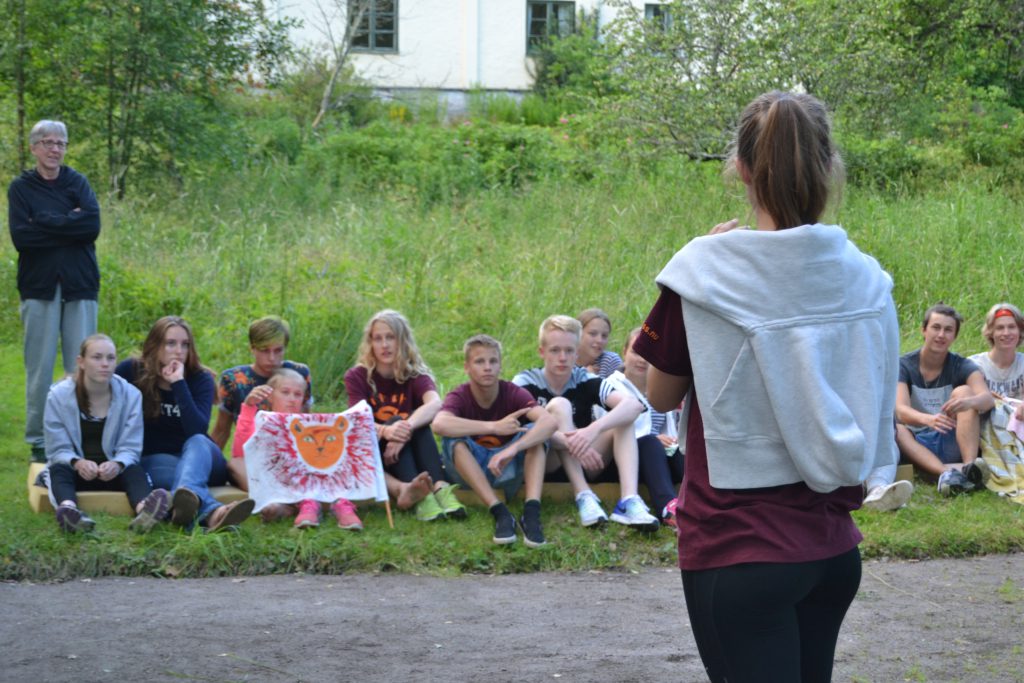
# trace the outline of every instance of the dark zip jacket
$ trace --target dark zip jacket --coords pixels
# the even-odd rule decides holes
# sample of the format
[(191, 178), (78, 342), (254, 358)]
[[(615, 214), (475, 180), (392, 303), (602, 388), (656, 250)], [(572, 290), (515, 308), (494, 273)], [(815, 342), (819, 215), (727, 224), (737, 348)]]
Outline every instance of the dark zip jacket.
[(85, 177), (68, 166), (61, 166), (58, 178), (52, 183), (45, 181), (36, 170), (25, 171), (11, 183), (8, 190), (9, 228), (14, 245), (18, 252), (17, 284), (21, 299), (52, 299), (59, 283), (64, 301), (98, 299), (100, 277), (94, 245), (100, 231), (100, 209), (95, 195)]

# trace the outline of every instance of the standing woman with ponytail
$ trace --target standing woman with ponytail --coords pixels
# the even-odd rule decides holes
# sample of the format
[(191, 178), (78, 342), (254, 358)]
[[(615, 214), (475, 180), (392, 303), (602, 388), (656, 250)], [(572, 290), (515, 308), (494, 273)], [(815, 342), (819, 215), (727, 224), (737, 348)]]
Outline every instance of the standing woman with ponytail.
[(739, 231), (735, 220), (715, 226), (711, 235), (695, 238), (673, 257), (656, 279), (662, 290), (633, 349), (649, 362), (647, 396), (656, 410), (671, 411), (685, 395), (686, 470), (678, 504), (679, 560), (687, 608), (698, 649), (710, 679), (715, 682), (829, 682), (839, 629), (860, 582), (859, 532), (850, 515), (864, 497), (861, 483), (872, 469), (895, 462), (893, 417), (898, 365), (898, 331), (890, 278), (873, 258), (860, 252), (839, 226), (818, 223), (842, 166), (833, 144), (825, 106), (809, 95), (772, 92), (758, 97), (742, 112), (730, 161), (746, 189), (757, 229)]

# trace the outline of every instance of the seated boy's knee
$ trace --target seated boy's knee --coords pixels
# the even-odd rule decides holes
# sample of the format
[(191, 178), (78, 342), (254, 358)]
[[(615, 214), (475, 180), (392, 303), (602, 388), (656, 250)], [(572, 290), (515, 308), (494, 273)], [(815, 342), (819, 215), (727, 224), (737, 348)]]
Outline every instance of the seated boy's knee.
[(452, 454), (453, 460), (464, 459), (469, 459), (475, 463), (476, 461), (468, 445), (463, 441), (456, 441), (452, 447)]
[(967, 398), (973, 396), (974, 394), (973, 390), (969, 386), (965, 384), (966, 385), (961, 385), (953, 389), (951, 393), (951, 398)]
[(557, 396), (549, 400), (545, 408), (549, 413), (557, 415), (567, 416), (571, 417), (572, 413), (572, 405), (567, 399), (561, 396)]

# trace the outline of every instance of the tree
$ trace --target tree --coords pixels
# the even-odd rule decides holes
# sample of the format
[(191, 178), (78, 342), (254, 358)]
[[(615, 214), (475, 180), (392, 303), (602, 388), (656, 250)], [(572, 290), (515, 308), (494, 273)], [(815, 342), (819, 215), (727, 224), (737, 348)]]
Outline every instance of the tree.
[[(24, 3), (27, 53), (24, 83), (26, 109), (39, 118), (60, 118), (68, 122), (78, 139), (102, 140), (102, 156), (110, 188), (123, 196), (131, 170), (143, 160), (148, 167), (175, 173), (180, 160), (200, 155), (212, 156), (209, 122), (218, 119), (218, 98), (246, 74), (273, 75), (281, 59), (287, 54), (286, 25), (267, 19), (262, 0), (69, 0), (59, 3), (36, 0), (10, 0)], [(96, 154), (98, 146), (92, 145), (84, 152)]]
[(663, 4), (663, 17), (650, 21), (628, 0), (608, 0), (621, 14), (606, 36), (618, 44), (616, 69), (624, 76), (625, 94), (611, 104), (622, 122), (641, 132), (642, 138), (655, 145), (670, 144), (694, 158), (716, 158), (724, 155), (732, 128), (742, 107), (759, 93), (772, 88), (806, 90), (825, 100), (846, 128), (864, 136), (908, 135), (909, 131), (925, 127), (935, 111), (959, 102), (969, 92), (1006, 92), (1006, 101), (1020, 108), (1024, 103), (1024, 0), (724, 0), (672, 0)]
[(768, 0), (673, 0), (662, 5), (665, 16), (649, 19), (627, 0), (613, 0), (620, 17), (609, 26), (605, 37), (620, 44), (616, 69), (621, 73), (625, 93), (613, 105), (624, 123), (637, 131), (642, 139), (654, 145), (668, 144), (696, 159), (723, 157), (730, 132), (742, 107), (760, 91), (786, 85), (772, 46), (776, 41), (774, 4)]
[[(323, 19), (323, 31), (330, 49), (331, 60), (328, 79), (323, 91), (317, 113), (311, 125), (312, 130), (317, 129), (329, 111), (340, 108), (345, 104), (344, 95), (337, 97), (336, 92), (348, 65), (348, 56), (353, 46), (353, 42), (365, 28), (369, 11), (376, 0), (334, 0), (333, 6), (329, 9), (318, 3), (318, 8)], [(339, 22), (342, 28), (340, 35), (336, 33), (334, 27)]]

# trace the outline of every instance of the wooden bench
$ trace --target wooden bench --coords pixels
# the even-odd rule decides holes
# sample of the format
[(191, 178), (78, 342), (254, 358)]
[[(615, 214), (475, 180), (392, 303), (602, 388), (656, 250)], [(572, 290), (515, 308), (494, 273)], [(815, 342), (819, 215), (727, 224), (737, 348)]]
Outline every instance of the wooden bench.
[[(574, 502), (575, 496), (571, 484), (560, 482), (545, 482), (542, 491), (542, 497), (544, 501), (557, 502)], [(615, 483), (591, 483), (591, 488), (606, 506), (614, 506), (619, 499), (619, 485)], [(482, 506), (483, 504), (476, 494), (467, 488), (460, 487), (455, 494), (464, 505)], [(493, 491), (500, 501), (507, 502), (503, 489)], [(647, 491), (645, 486), (641, 485), (638, 493), (647, 500)], [(524, 491), (521, 487), (514, 498), (522, 499)]]
[[(125, 493), (116, 491), (84, 491), (77, 494), (79, 506), (84, 511), (95, 513), (102, 512), (115, 515), (134, 515)], [(28, 471), (27, 484), (29, 505), (35, 513), (53, 513), (53, 507), (50, 502), (47, 488), (35, 485), (36, 477), (46, 467), (43, 463), (32, 463)], [(247, 498), (247, 493), (234, 486), (209, 487), (211, 494), (223, 504)]]

